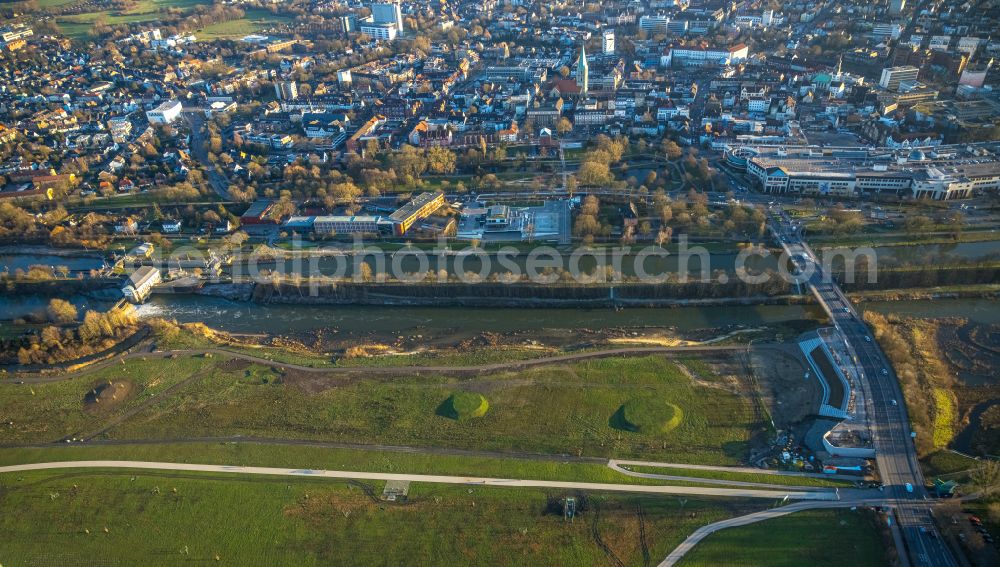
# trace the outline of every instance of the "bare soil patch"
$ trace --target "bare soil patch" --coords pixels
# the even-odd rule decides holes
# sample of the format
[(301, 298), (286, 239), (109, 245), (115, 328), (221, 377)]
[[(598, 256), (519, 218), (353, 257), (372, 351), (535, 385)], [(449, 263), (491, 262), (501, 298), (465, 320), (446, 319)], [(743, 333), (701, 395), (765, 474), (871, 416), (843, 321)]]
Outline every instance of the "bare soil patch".
[(793, 344), (754, 351), (751, 356), (751, 363), (759, 381), (762, 400), (770, 413), (778, 429), (792, 429), (817, 413), (822, 393), (821, 388), (815, 377), (805, 379), (806, 364), (797, 346)]
[(133, 396), (135, 392), (135, 386), (130, 380), (119, 380), (112, 382), (103, 382), (95, 384), (88, 390), (83, 399), (84, 409), (89, 412), (96, 413), (111, 412)]

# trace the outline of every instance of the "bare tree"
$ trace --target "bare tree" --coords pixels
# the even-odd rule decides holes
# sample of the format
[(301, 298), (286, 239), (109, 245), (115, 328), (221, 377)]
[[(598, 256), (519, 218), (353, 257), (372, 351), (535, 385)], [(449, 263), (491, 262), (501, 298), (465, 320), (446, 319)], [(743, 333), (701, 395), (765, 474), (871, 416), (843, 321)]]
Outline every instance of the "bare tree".
[(970, 472), (970, 479), (979, 489), (983, 496), (987, 496), (996, 491), (1000, 486), (1000, 461), (988, 459), (984, 459), (974, 468)]

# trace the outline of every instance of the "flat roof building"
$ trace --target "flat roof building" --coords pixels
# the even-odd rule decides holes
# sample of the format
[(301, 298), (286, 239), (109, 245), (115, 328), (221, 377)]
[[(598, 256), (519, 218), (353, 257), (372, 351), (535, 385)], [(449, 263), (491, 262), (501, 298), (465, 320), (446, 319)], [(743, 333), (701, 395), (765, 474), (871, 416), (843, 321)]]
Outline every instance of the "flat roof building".
[(445, 203), (444, 193), (440, 192), (433, 193), (427, 192), (416, 196), (410, 202), (396, 210), (389, 216), (389, 220), (396, 225), (396, 234), (402, 236), (416, 222), (430, 215)]
[(180, 101), (174, 100), (170, 100), (162, 103), (155, 108), (146, 112), (146, 116), (148, 121), (153, 124), (170, 124), (179, 117), (182, 110), (182, 105)]
[(912, 66), (902, 66), (900, 67), (892, 67), (883, 69), (880, 78), (879, 85), (883, 88), (892, 91), (899, 91), (901, 82), (916, 82), (919, 74), (919, 68)]
[(745, 158), (747, 172), (758, 181), (766, 193), (793, 193), (825, 196), (908, 195), (915, 199), (947, 200), (969, 198), (975, 191), (1000, 190), (1000, 161), (946, 161), (938, 162), (900, 158), (896, 161), (877, 161), (864, 156), (856, 158), (828, 155), (814, 155), (814, 149), (804, 148), (794, 153), (786, 149), (757, 149), (759, 153)]

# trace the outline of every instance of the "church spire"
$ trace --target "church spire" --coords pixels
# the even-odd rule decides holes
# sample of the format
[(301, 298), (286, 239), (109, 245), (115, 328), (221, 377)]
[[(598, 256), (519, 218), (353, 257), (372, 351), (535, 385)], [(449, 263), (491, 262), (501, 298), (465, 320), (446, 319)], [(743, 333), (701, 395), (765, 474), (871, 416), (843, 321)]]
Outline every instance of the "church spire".
[(577, 70), (577, 84), (580, 90), (580, 94), (582, 97), (586, 97), (588, 93), (589, 79), (589, 69), (586, 56), (585, 45), (582, 44)]

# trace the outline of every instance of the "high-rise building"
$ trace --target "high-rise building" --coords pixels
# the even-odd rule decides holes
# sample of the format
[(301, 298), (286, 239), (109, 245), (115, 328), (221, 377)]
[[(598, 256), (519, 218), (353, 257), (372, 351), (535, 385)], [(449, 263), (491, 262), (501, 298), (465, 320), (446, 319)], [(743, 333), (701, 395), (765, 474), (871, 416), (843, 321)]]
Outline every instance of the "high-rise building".
[(276, 96), (280, 100), (294, 100), (298, 97), (297, 85), (295, 81), (279, 81), (274, 84)]
[(577, 67), (577, 74), (576, 81), (582, 97), (586, 97), (588, 93), (589, 77), (589, 68), (586, 57), (585, 45), (581, 45), (581, 50)]
[(613, 54), (615, 51), (615, 33), (613, 29), (604, 30), (602, 37), (602, 52), (607, 55), (608, 54)]
[(897, 15), (901, 14), (906, 4), (906, 0), (890, 0), (889, 9), (889, 14), (893, 15)]
[(390, 2), (386, 3), (372, 3), (371, 8), (372, 15), (375, 24), (390, 24), (395, 27), (397, 32), (404, 32), (403, 23), (400, 4), (396, 2)]
[(340, 16), (339, 21), (343, 32), (348, 33), (356, 31), (358, 23), (356, 15), (352, 14)]
[(879, 83), (881, 87), (891, 91), (898, 91), (902, 82), (915, 82), (918, 78), (919, 72), (919, 68), (912, 66), (903, 66), (897, 67), (883, 68)]

